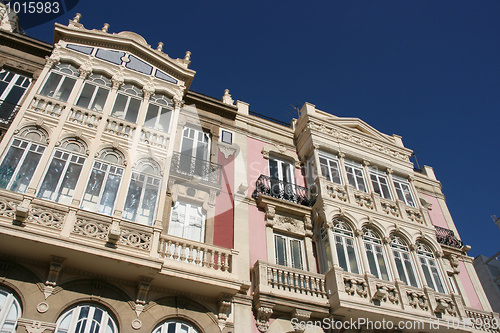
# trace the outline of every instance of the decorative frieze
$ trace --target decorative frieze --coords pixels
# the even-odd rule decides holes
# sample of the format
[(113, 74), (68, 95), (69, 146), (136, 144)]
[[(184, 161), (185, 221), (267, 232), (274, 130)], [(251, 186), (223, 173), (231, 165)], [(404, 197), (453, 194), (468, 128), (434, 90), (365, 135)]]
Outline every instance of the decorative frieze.
[(361, 297), (366, 298), (368, 295), (368, 287), (367, 283), (363, 278), (359, 278), (345, 275), (343, 278), (344, 284), (344, 289), (347, 294), (353, 296), (357, 294)]
[(88, 221), (84, 219), (77, 219), (74, 225), (73, 229), (73, 233), (79, 235), (87, 237), (94, 238), (101, 240), (107, 240), (108, 230), (109, 232), (110, 224), (108, 223), (98, 222), (92, 221)]
[(27, 220), (27, 222), (37, 224), (48, 227), (60, 230), (62, 229), (64, 221), (66, 215), (61, 213), (56, 212), (52, 210), (47, 210), (46, 208), (37, 206), (32, 206), (30, 209)]
[(122, 226), (121, 233), (119, 243), (120, 244), (131, 247), (143, 250), (150, 250), (152, 234), (151, 233), (141, 232), (135, 230), (125, 229)]

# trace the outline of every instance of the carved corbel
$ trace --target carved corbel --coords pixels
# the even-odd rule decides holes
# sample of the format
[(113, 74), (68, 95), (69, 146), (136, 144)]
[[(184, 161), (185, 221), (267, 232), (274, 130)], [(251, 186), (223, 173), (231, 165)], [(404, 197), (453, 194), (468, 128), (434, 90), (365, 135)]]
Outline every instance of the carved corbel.
[(228, 311), (230, 307), (232, 302), (231, 297), (227, 295), (223, 295), (219, 300), (218, 305), (219, 309), (218, 318), (219, 323), (219, 327), (222, 331), (225, 327), (228, 315)]
[[(299, 322), (307, 322), (310, 318), (311, 316), (311, 312), (309, 311), (298, 309), (294, 309), (292, 312), (292, 318), (296, 318)], [(305, 330), (305, 325), (295, 325), (295, 329), (294, 327), (295, 332), (299, 333), (303, 333)]]
[(273, 312), (272, 308), (267, 306), (262, 306), (257, 309), (257, 327), (260, 333), (266, 333), (269, 327), (269, 320)]
[(48, 274), (43, 291), (45, 299), (46, 299), (50, 296), (51, 296), (57, 284), (57, 283), (65, 258), (60, 257), (56, 256), (51, 256), (51, 260)]
[(144, 305), (146, 302), (147, 297), (153, 278), (142, 276), (139, 282), (138, 283), (138, 287), (137, 294), (136, 303)]

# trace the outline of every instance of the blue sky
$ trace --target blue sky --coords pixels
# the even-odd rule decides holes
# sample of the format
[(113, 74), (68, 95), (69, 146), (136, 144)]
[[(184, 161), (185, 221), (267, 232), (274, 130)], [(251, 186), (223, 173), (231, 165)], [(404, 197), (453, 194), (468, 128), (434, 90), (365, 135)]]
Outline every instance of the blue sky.
[[(500, 179), (499, 125), (500, 92), (500, 0), (368, 1), (152, 1), (148, 0), (111, 2), (92, 0), (80, 0), (76, 7), (55, 21), (65, 24), (79, 11), (82, 15), (81, 23), (88, 29), (100, 29), (105, 22), (110, 24), (109, 32), (132, 31), (139, 33), (154, 47), (161, 41), (165, 44), (163, 51), (174, 58), (183, 57), (186, 50), (192, 51), (191, 68), (198, 72), (190, 89), (220, 98), (228, 88), (234, 98), (250, 103), (250, 110), (288, 121), (297, 114), (293, 107), (308, 102), (315, 104), (317, 108), (339, 116), (360, 118), (384, 133), (401, 135), (406, 146), (415, 151), (420, 165), (431, 165), (443, 186), (449, 208), (464, 242), (473, 246), (470, 255), (492, 255), (500, 250), (500, 232), (489, 216), (500, 213), (499, 199)], [(54, 21), (27, 30), (26, 34), (52, 43)]]

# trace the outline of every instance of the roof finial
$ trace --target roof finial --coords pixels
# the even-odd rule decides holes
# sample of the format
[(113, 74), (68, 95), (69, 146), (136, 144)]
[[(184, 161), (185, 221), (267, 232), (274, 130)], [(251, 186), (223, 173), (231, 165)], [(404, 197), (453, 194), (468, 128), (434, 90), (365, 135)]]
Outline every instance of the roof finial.
[(100, 30), (103, 32), (106, 32), (107, 33), (109, 28), (109, 24), (107, 23), (106, 23), (102, 26), (104, 27)]
[(157, 51), (160, 51), (161, 52), (163, 48), (164, 44), (163, 42), (159, 42), (158, 44)]
[(184, 60), (186, 61), (190, 61), (191, 53), (190, 51), (186, 51), (185, 57)]
[(73, 21), (75, 23), (79, 23), (80, 20), (82, 16), (80, 13), (77, 13), (74, 18)]

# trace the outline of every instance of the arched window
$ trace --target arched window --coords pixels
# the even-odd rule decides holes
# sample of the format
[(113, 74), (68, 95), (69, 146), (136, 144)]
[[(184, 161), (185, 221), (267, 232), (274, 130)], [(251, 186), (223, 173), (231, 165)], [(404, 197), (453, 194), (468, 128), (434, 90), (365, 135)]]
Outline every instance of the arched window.
[(399, 279), (408, 285), (415, 287), (419, 287), (415, 273), (415, 270), (413, 262), (411, 258), (408, 246), (397, 236), (393, 236), (390, 246), (392, 250), (394, 257), (399, 277)]
[(198, 329), (197, 331), (192, 325), (188, 323), (183, 321), (173, 320), (167, 320), (155, 328), (152, 333), (198, 333)]
[(51, 162), (48, 168), (43, 181), (38, 192), (37, 197), (66, 204), (70, 204), (73, 197), (74, 193), (85, 159), (86, 146), (81, 141), (74, 139), (66, 139), (61, 143), (60, 148), (56, 149)]
[(353, 273), (359, 274), (359, 270), (357, 257), (352, 229), (343, 221), (340, 219), (336, 219), (332, 222), (334, 223), (332, 230), (334, 236), (335, 246), (337, 254), (339, 265), (346, 271)]
[(417, 243), (417, 255), (425, 277), (427, 285), (433, 289), (441, 293), (445, 293), (445, 289), (442, 280), (436, 261), (432, 252), (427, 246), (422, 243)]
[(77, 101), (76, 105), (85, 108), (92, 110), (101, 112), (103, 109), (111, 87), (112, 83), (106, 76), (98, 74), (92, 74), (85, 82), (85, 84)]
[(0, 166), (0, 188), (22, 193), (26, 192), (27, 188), (42, 155), (44, 151), (47, 138), (45, 133), (34, 126), (30, 126), (21, 130), (18, 136), (14, 137), (9, 149), (5, 155)]
[(371, 229), (365, 228), (364, 230), (363, 241), (365, 248), (370, 270), (371, 274), (375, 275), (377, 278), (389, 281), (389, 274), (387, 268), (387, 263), (384, 251), (382, 246), (382, 242), (379, 236), (374, 233)]
[(173, 107), (172, 101), (164, 95), (158, 94), (154, 94), (150, 99), (148, 109), (146, 116), (144, 125), (147, 127), (159, 130), (168, 133), (170, 129), (170, 125)]
[(156, 162), (146, 159), (139, 161), (132, 174), (122, 217), (127, 220), (149, 225), (152, 225), (155, 218), (158, 197), (161, 181), (160, 169)]
[(17, 319), (21, 316), (21, 309), (20, 304), (16, 297), (10, 292), (4, 289), (0, 289), (0, 332), (5, 333), (12, 333), (16, 332)]
[(50, 73), (43, 87), (40, 92), (40, 94), (60, 100), (66, 103), (79, 75), (78, 71), (75, 67), (70, 64), (64, 63), (60, 63), (53, 68)]
[(91, 304), (81, 304), (67, 311), (60, 316), (57, 322), (56, 333), (118, 333), (117, 325), (113, 319), (105, 309)]
[(111, 114), (111, 116), (129, 121), (135, 123), (137, 119), (143, 96), (142, 91), (136, 86), (132, 84), (123, 84), (120, 89), (117, 95)]
[(94, 165), (86, 188), (81, 207), (88, 210), (108, 215), (112, 215), (114, 206), (124, 169), (123, 166), (124, 159), (122, 154), (116, 150), (112, 149), (105, 149), (99, 154), (98, 158), (94, 161)]

